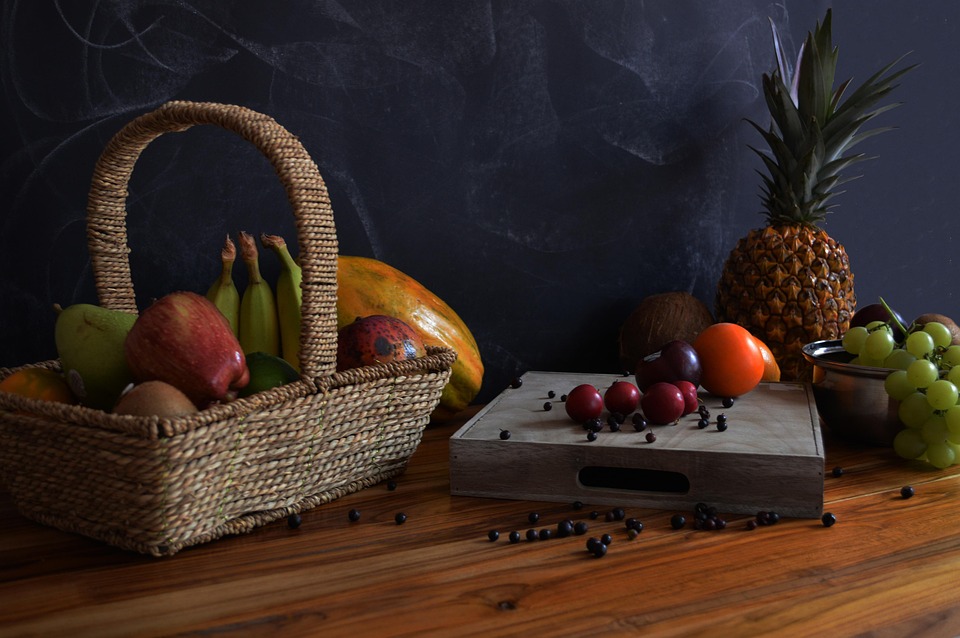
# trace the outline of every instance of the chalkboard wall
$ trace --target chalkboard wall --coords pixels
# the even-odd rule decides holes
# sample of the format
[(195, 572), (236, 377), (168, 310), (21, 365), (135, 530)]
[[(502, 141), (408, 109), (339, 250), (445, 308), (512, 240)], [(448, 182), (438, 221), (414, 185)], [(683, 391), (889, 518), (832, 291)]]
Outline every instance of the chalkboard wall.
[[(907, 51), (918, 64), (892, 96), (905, 104), (879, 119), (897, 129), (867, 141), (860, 148), (877, 158), (860, 166), (865, 177), (848, 185), (824, 228), (850, 252), (861, 305), (884, 296), (908, 316), (931, 310), (960, 317), (953, 235), (957, 217), (960, 62), (956, 47), (960, 2), (940, 1), (566, 1), (263, 1), (177, 0), (125, 1), (3, 0), (1, 69), (4, 97), (0, 110), (0, 367), (54, 358), (52, 305), (96, 301), (85, 240), (85, 206), (92, 168), (104, 144), (123, 124), (173, 98), (237, 103), (268, 114), (300, 138), (328, 181), (342, 253), (376, 257), (415, 277), (455, 308), (475, 332), (488, 370), (479, 400), (489, 399), (522, 370), (618, 371), (616, 339), (621, 321), (644, 296), (670, 290), (689, 291), (711, 306), (723, 261), (739, 237), (760, 224), (759, 160), (747, 147), (763, 143), (743, 118), (768, 123), (759, 81), (774, 65), (768, 17), (778, 25), (790, 53), (832, 5), (840, 75), (858, 81)], [(289, 206), (268, 162), (241, 139), (215, 127), (200, 127), (153, 142), (136, 167), (127, 208), (133, 274), (140, 303), (175, 289), (205, 290), (219, 270), (218, 252), (225, 234), (245, 230), (295, 236)], [(276, 275), (275, 261), (263, 260), (268, 278)]]

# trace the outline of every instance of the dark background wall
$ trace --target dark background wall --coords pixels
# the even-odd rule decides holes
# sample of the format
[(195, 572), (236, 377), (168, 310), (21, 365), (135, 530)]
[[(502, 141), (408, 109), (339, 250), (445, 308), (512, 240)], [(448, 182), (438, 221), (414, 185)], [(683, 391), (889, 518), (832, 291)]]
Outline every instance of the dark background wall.
[[(760, 224), (758, 160), (746, 146), (762, 142), (743, 118), (768, 123), (759, 80), (774, 64), (768, 16), (779, 26), (791, 55), (828, 6), (834, 6), (834, 39), (840, 50), (839, 76), (860, 81), (905, 51), (921, 66), (905, 78), (893, 97), (906, 103), (877, 122), (899, 127), (861, 145), (876, 160), (860, 165), (865, 177), (848, 185), (824, 228), (850, 252), (861, 306), (882, 295), (909, 317), (929, 310), (960, 316), (954, 251), (960, 123), (957, 36), (960, 2), (907, 0), (808, 2), (654, 0), (645, 2), (290, 0), (283, 2), (5, 0), (2, 4), (0, 152), (0, 367), (54, 357), (52, 303), (96, 302), (84, 236), (85, 206), (92, 168), (104, 144), (124, 123), (172, 98), (238, 103), (269, 114), (302, 139), (329, 184), (342, 253), (377, 257), (417, 278), (457, 310), (476, 333), (488, 370), (481, 399), (488, 398), (524, 369), (617, 371), (616, 338), (621, 321), (645, 295), (672, 290), (689, 291), (711, 305), (722, 263), (740, 235)], [(145, 301), (175, 289), (205, 290), (218, 271), (218, 251), (225, 233), (242, 229), (294, 236), (289, 206), (267, 162), (243, 142), (218, 128), (203, 127), (155, 141), (136, 166), (128, 207), (132, 266), (139, 299)], [(269, 277), (277, 272), (274, 261), (263, 260)]]

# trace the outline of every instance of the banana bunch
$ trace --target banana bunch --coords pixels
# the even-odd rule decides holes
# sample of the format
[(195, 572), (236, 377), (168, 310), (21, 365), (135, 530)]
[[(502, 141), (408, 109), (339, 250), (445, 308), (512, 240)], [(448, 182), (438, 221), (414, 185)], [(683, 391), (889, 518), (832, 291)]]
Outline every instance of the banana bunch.
[(232, 270), (236, 255), (236, 249), (228, 234), (221, 256), (222, 267), (220, 276), (209, 289), (207, 296), (227, 318), (245, 353), (260, 352), (282, 357), (299, 371), (299, 344), (302, 296), (301, 285), (302, 276), (300, 266), (294, 261), (282, 236), (261, 234), (261, 243), (275, 252), (280, 261), (281, 269), (276, 285), (276, 295), (261, 274), (259, 262), (259, 253), (254, 236), (241, 230), (239, 237), (241, 257), (247, 267), (248, 283), (241, 297), (232, 279)]
[(228, 233), (226, 237), (224, 246), (221, 252), (222, 269), (220, 275), (207, 291), (206, 296), (220, 311), (227, 319), (232, 331), (235, 336), (239, 334), (240, 302), (239, 292), (233, 280), (232, 271), (236, 256), (236, 248)]
[(280, 349), (279, 322), (276, 300), (269, 284), (262, 277), (259, 266), (259, 254), (255, 237), (241, 230), (239, 239), (242, 258), (247, 267), (248, 275), (247, 285), (241, 298), (239, 330), (238, 337), (244, 353), (261, 352), (275, 356), (279, 355)]

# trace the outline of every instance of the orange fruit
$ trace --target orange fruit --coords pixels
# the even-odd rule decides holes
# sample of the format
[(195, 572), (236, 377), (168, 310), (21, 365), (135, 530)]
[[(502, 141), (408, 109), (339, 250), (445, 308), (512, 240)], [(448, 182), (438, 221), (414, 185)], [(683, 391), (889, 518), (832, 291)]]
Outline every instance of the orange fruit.
[(781, 378), (781, 370), (771, 350), (763, 341), (758, 338), (754, 337), (756, 343), (761, 352), (764, 363), (764, 370), (761, 382), (779, 382)]
[(35, 399), (73, 404), (77, 401), (62, 376), (51, 370), (43, 368), (23, 368), (11, 374), (0, 382), (0, 391), (18, 394)]
[(700, 333), (692, 345), (699, 357), (702, 368), (701, 386), (708, 392), (714, 395), (724, 397), (735, 397), (740, 396), (754, 389), (763, 377), (765, 369), (764, 357), (755, 337), (743, 327), (733, 323), (721, 322), (709, 326)]

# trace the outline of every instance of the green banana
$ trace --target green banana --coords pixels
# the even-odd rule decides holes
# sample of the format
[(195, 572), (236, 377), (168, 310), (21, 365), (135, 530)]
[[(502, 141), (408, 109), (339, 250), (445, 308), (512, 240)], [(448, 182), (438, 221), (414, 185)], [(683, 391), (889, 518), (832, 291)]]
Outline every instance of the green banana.
[(248, 282), (241, 299), (239, 329), (238, 338), (244, 353), (261, 352), (279, 357), (280, 349), (279, 327), (276, 301), (272, 290), (261, 274), (259, 266), (259, 255), (255, 238), (242, 230), (239, 237), (241, 256), (247, 267), (248, 273)]
[(281, 263), (281, 270), (276, 283), (276, 296), (280, 333), (282, 357), (299, 372), (299, 357), (301, 322), (302, 291), (301, 287), (302, 275), (301, 267), (294, 261), (283, 238), (277, 235), (261, 234), (261, 243), (275, 252)]
[(240, 296), (233, 279), (232, 271), (236, 256), (236, 248), (228, 233), (226, 237), (224, 246), (221, 252), (222, 269), (219, 277), (211, 286), (205, 295), (220, 311), (226, 317), (234, 335), (239, 335)]

